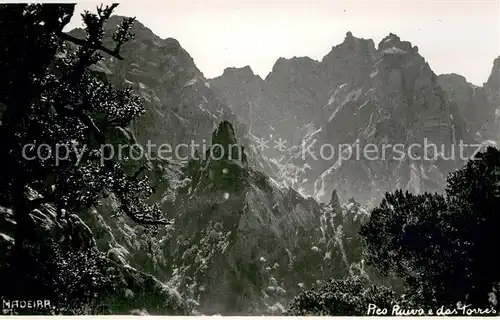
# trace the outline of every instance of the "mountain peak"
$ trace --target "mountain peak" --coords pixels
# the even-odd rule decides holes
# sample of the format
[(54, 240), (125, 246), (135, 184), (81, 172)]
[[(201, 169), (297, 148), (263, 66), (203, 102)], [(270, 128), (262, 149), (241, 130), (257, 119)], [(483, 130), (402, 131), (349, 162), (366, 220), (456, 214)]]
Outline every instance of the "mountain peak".
[(360, 38), (355, 37), (351, 31), (347, 31), (344, 40), (340, 45), (336, 46), (333, 47), (333, 49), (340, 47), (344, 48), (347, 47), (347, 49), (351, 50), (355, 50), (357, 51), (363, 48), (368, 48), (369, 52), (375, 49), (374, 43), (372, 39), (368, 39)]
[(348, 31), (346, 34), (345, 38), (344, 39), (344, 43), (355, 43), (357, 39), (357, 38), (354, 37), (351, 31)]
[(391, 33), (382, 40), (382, 42), (391, 41), (397, 42), (401, 42), (400, 37), (397, 35), (391, 32)]
[(498, 92), (500, 85), (500, 56), (494, 60), (492, 70), (490, 75), (486, 83), (485, 82), (485, 87)]
[(294, 56), (291, 58), (286, 58), (282, 57), (278, 58), (274, 65), (273, 65), (271, 73), (283, 71), (295, 70), (305, 68), (315, 68), (319, 62), (309, 57), (305, 56), (301, 57)]
[(233, 126), (229, 121), (225, 120), (221, 122), (217, 128), (213, 133), (212, 138), (212, 144), (220, 144), (224, 146), (238, 143), (235, 135), (235, 131)]
[(374, 43), (372, 39), (368, 39), (360, 38), (355, 37), (351, 31), (347, 31), (343, 42), (339, 45), (338, 46), (334, 46), (333, 49), (340, 47), (348, 46), (349, 49), (355, 49), (366, 46), (365, 45), (369, 48), (373, 48), (374, 50)]
[(331, 208), (335, 208), (335, 209), (340, 207), (340, 202), (337, 191), (334, 189), (332, 192), (330, 203), (329, 204), (333, 207)]
[[(148, 38), (152, 39), (156, 41), (161, 40), (161, 38), (155, 34), (152, 30), (136, 19), (133, 24), (132, 28), (132, 32), (134, 33), (136, 38)], [(117, 30), (122, 21), (126, 18), (131, 18), (125, 16), (117, 15), (113, 15), (106, 21), (104, 29), (109, 32), (113, 32)]]
[(345, 37), (343, 42), (337, 45), (333, 46), (331, 51), (323, 57), (322, 62), (337, 58), (360, 54), (367, 57), (371, 55), (375, 50), (375, 45), (373, 40), (371, 39), (358, 38), (354, 37), (351, 31), (348, 31)]
[(224, 69), (223, 74), (225, 76), (239, 76), (254, 77), (255, 75), (253, 71), (249, 65), (247, 65), (243, 67), (228, 67)]
[(467, 79), (463, 76), (459, 74), (453, 73), (449, 73), (447, 74), (443, 74), (439, 75), (440, 80), (441, 79), (445, 79), (456, 83), (467, 83)]
[(169, 37), (169, 38), (164, 39), (163, 41), (168, 45), (181, 47), (181, 46), (178, 40), (174, 38)]
[(393, 33), (389, 33), (389, 35), (383, 38), (379, 44), (378, 47), (378, 51), (385, 52), (390, 51), (395, 49), (400, 50), (402, 50), (409, 53), (413, 53), (417, 54), (418, 52), (418, 48), (417, 46), (413, 47), (411, 43), (407, 41), (402, 41), (399, 36)]

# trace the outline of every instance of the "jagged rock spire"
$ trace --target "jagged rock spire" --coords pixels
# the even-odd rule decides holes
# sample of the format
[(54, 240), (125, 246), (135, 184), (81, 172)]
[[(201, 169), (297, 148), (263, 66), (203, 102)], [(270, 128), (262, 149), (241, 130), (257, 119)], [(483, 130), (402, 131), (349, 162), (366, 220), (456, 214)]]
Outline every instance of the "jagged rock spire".
[(389, 35), (382, 39), (378, 46), (378, 51), (383, 51), (387, 49), (394, 48), (400, 49), (405, 51), (408, 52), (418, 53), (418, 47), (414, 46), (408, 41), (402, 41), (399, 36), (393, 33), (390, 33)]
[(212, 144), (219, 144), (223, 145), (230, 144), (236, 144), (237, 142), (233, 125), (228, 121), (224, 119), (219, 125), (212, 135)]
[(218, 153), (214, 156), (219, 157), (219, 152), (224, 152), (224, 156), (223, 158), (241, 161), (243, 163), (247, 163), (247, 159), (245, 153), (244, 148), (238, 144), (233, 125), (228, 121), (224, 119), (219, 125), (212, 135), (212, 149), (215, 145), (219, 145), (218, 150), (212, 150), (213, 153)]
[(332, 192), (332, 193), (329, 205), (331, 206), (333, 210), (337, 212), (341, 212), (341, 205), (336, 188)]

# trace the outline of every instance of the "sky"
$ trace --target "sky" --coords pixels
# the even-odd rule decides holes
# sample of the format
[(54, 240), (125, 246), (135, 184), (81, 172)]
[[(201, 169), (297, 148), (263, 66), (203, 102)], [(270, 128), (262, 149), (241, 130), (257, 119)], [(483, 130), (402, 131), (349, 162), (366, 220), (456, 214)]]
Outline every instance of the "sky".
[[(376, 44), (391, 32), (419, 47), (419, 52), (429, 63), (435, 74), (456, 73), (463, 75), (473, 84), (482, 85), (490, 75), (494, 59), (500, 55), (500, 1), (422, 1), (305, 1), (262, 1), (252, 0), (198, 1), (146, 0), (133, 2), (129, 0), (121, 3), (115, 11), (119, 15), (134, 16), (161, 38), (171, 37), (177, 39), (193, 58), (197, 66), (207, 78), (219, 77), (226, 67), (241, 67), (249, 65), (255, 73), (265, 78), (279, 57), (307, 56), (320, 61), (334, 46), (340, 44), (349, 30), (357, 38), (372, 38)], [(80, 13), (86, 10), (94, 11), (98, 3), (87, 2), (77, 4), (75, 15), (67, 29), (81, 26)]]

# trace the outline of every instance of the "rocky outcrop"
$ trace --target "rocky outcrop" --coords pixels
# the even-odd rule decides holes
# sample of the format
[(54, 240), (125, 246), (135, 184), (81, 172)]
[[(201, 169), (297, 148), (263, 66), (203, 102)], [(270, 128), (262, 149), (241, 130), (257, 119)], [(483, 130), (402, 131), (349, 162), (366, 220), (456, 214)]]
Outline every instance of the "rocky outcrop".
[[(218, 123), (223, 120), (230, 120), (235, 126), (239, 133), (245, 131), (242, 124), (237, 121), (233, 113), (214, 91), (203, 74), (196, 66), (192, 58), (176, 39), (171, 38), (161, 39), (141, 23), (136, 21), (131, 31), (135, 34), (134, 39), (126, 43), (120, 51), (125, 60), (119, 60), (112, 58), (107, 58), (100, 62), (96, 69), (104, 74), (109, 81), (116, 86), (129, 86), (142, 98), (146, 108), (146, 113), (135, 121), (133, 128), (141, 145), (149, 143), (154, 145), (151, 149), (156, 152), (160, 144), (169, 144), (173, 148), (182, 143), (189, 144), (193, 143), (202, 144), (202, 138), (209, 136)], [(122, 17), (113, 15), (106, 24), (106, 44), (112, 47), (111, 36)], [(82, 30), (76, 29), (71, 33), (78, 37), (82, 37)], [(180, 148), (179, 157), (184, 157), (191, 154)]]
[[(126, 236), (129, 244), (138, 247), (142, 246), (141, 231), (128, 226), (121, 218), (115, 223), (123, 229), (113, 229), (107, 222), (111, 219), (111, 211), (104, 211), (104, 215), (95, 210), (89, 213), (94, 217), (92, 221), (85, 216), (70, 215), (65, 219), (58, 219), (55, 208), (51, 205), (46, 205), (33, 211), (29, 214), (29, 219), (33, 226), (30, 237), (32, 256), (22, 262), (24, 271), (10, 268), (12, 262), (11, 258), (14, 251), (16, 226), (12, 210), (5, 207), (0, 207), (0, 275), (3, 284), (0, 295), (7, 300), (12, 297), (25, 300), (42, 298), (50, 301), (54, 310), (45, 310), (45, 313), (62, 314), (132, 314), (139, 310), (146, 314), (158, 314), (187, 315), (192, 314), (192, 306), (187, 303), (175, 289), (163, 283), (154, 276), (141, 270), (147, 270), (147, 264), (142, 263), (137, 269), (130, 260), (130, 253), (125, 247), (128, 243), (115, 231), (119, 230)], [(38, 284), (36, 292), (21, 291), (20, 296), (12, 288), (20, 285), (22, 280), (30, 279)], [(86, 302), (80, 306), (75, 300), (84, 298), (87, 292), (78, 290), (88, 290), (94, 286), (98, 290), (97, 296), (90, 296)], [(33, 310), (10, 310), (2, 309), (3, 314), (31, 314)], [(17, 271), (26, 272), (21, 279), (15, 275)], [(46, 292), (42, 291), (41, 283), (47, 285)], [(68, 310), (68, 304), (72, 307)]]
[[(90, 227), (98, 249), (110, 260), (148, 274), (166, 287), (178, 290), (187, 309), (194, 305), (197, 311), (207, 314), (280, 314), (290, 299), (301, 290), (312, 286), (317, 281), (335, 276), (342, 277), (351, 271), (351, 264), (359, 260), (359, 256), (350, 256), (351, 249), (345, 247), (357, 234), (357, 224), (342, 226), (344, 219), (340, 202), (325, 207), (291, 189), (280, 186), (271, 178), (253, 167), (258, 153), (246, 147), (245, 138), (272, 128), (256, 122), (252, 108), (257, 108), (259, 116), (268, 109), (269, 124), (274, 123), (283, 115), (267, 105), (279, 100), (273, 94), (266, 81), (255, 75), (249, 67), (225, 69), (224, 77), (232, 80), (225, 84), (236, 94), (222, 99), (202, 75), (187, 52), (173, 39), (159, 39), (140, 23), (135, 23), (135, 39), (123, 48), (124, 62), (106, 58), (97, 68), (113, 85), (130, 85), (146, 103), (147, 113), (130, 128), (116, 134), (112, 142), (118, 144), (145, 143), (148, 139), (155, 143), (188, 143), (190, 139), (213, 146), (204, 152), (199, 147), (195, 158), (186, 163), (179, 161), (162, 161), (149, 159), (127, 162), (127, 168), (132, 172), (145, 163), (150, 170), (146, 174), (153, 180), (156, 191), (153, 200), (159, 202), (176, 224), (170, 229), (144, 228), (114, 214), (117, 202), (112, 194), (97, 208), (81, 215)], [(309, 59), (296, 58), (276, 66), (277, 72), (290, 63), (295, 66), (296, 80), (300, 80), (309, 67), (317, 63)], [(247, 87), (268, 92), (263, 100), (244, 100), (237, 93)], [(234, 120), (233, 111), (249, 117), (240, 119), (247, 127)], [(310, 95), (304, 90), (295, 97), (303, 100)], [(155, 313), (157, 309), (144, 305), (145, 313)], [(286, 84), (276, 82), (283, 96)], [(301, 109), (290, 109), (287, 114), (291, 116)], [(296, 88), (306, 84), (297, 82)], [(282, 128), (290, 128), (285, 121)]]
[[(231, 107), (239, 101), (254, 101), (253, 110), (266, 109), (265, 117), (253, 112), (252, 123), (261, 123), (259, 136), (272, 141), (281, 138), (287, 141), (287, 148), (277, 155), (275, 148), (270, 148), (263, 153), (277, 168), (273, 171), (266, 171), (279, 181), (326, 203), (333, 189), (337, 190), (343, 202), (353, 196), (363, 202), (373, 200), (381, 196), (383, 192), (401, 188), (416, 192), (425, 191), (437, 191), (443, 188), (446, 174), (461, 164), (461, 160), (416, 160), (407, 154), (409, 146), (417, 143), (423, 148), (424, 142), (437, 145), (447, 155), (462, 141), (467, 144), (472, 141), (461, 112), (455, 102), (448, 100), (435, 75), (426, 61), (419, 53), (417, 47), (393, 34), (387, 35), (376, 48), (373, 40), (356, 38), (348, 31), (343, 42), (333, 48), (320, 62), (307, 58), (279, 59), (264, 81), (259, 81), (259, 87), (245, 86), (237, 79), (230, 79), (225, 75), (212, 80), (213, 87), (228, 100)], [(363, 149), (369, 145), (375, 145), (378, 155), (371, 153), (367, 156)], [(405, 154), (399, 158), (392, 147), (402, 144)], [(341, 153), (342, 145), (356, 153), (351, 156)], [(383, 147), (391, 149), (391, 154), (381, 155)], [(236, 108), (237, 117), (244, 117)], [(265, 104), (256, 108), (259, 101)]]
[(447, 74), (439, 76), (439, 83), (446, 91), (449, 99), (456, 104), (461, 115), (466, 121), (469, 130), (474, 136), (478, 142), (490, 141), (496, 143), (500, 142), (500, 100), (499, 95), (500, 89), (500, 57), (494, 61), (491, 73), (486, 83), (481, 88), (470, 83), (462, 76), (455, 74)]
[[(173, 39), (159, 39), (139, 23), (135, 27), (136, 38), (124, 51), (126, 64), (108, 58), (97, 69), (116, 85), (130, 85), (146, 101), (147, 113), (130, 128), (126, 129), (126, 137), (116, 137), (112, 143), (129, 144), (151, 140), (155, 143), (189, 143), (190, 138), (213, 146), (204, 152), (200, 147), (189, 162), (144, 159), (156, 189), (153, 200), (158, 201), (176, 224), (170, 230), (144, 228), (114, 215), (116, 202), (111, 194), (100, 206), (82, 216), (92, 228), (98, 249), (110, 259), (149, 274), (169, 288), (175, 288), (182, 296), (185, 304), (204, 314), (280, 314), (290, 299), (301, 290), (312, 286), (316, 281), (334, 276), (342, 277), (350, 272), (351, 264), (359, 260), (359, 256), (350, 256), (351, 249), (344, 248), (344, 235), (350, 235), (345, 241), (348, 245), (357, 234), (357, 224), (342, 226), (342, 208), (339, 203), (334, 207), (321, 205), (311, 198), (305, 198), (294, 190), (280, 186), (265, 174), (255, 169), (253, 163), (258, 155), (245, 143), (245, 135), (252, 139), (252, 133), (261, 132), (265, 127), (253, 126), (251, 111), (248, 118), (240, 118), (247, 128), (236, 122), (228, 105), (241, 114), (257, 105), (262, 107), (257, 114), (266, 110), (267, 102), (242, 100), (235, 86), (233, 97), (218, 98), (218, 89), (212, 90), (213, 85), (206, 82), (190, 57)], [(240, 89), (251, 86), (258, 90), (265, 90), (266, 82), (254, 74), (249, 67), (225, 69), (224, 76), (233, 79), (227, 85), (238, 84)], [(127, 165), (133, 173), (141, 163), (131, 162)], [(281, 117), (279, 113), (266, 115), (271, 120)], [(175, 109), (182, 102), (183, 109)], [(274, 101), (274, 96), (264, 101)], [(148, 313), (154, 312), (144, 307)]]
[[(349, 213), (343, 211), (339, 203), (324, 206), (309, 198), (305, 198), (292, 189), (283, 189), (264, 174), (249, 167), (245, 159), (237, 159), (205, 157), (205, 160), (192, 160), (186, 169), (191, 179), (189, 184), (180, 189), (176, 203), (177, 212), (175, 230), (169, 244), (169, 257), (173, 271), (171, 283), (200, 304), (196, 309), (204, 314), (244, 315), (257, 314), (279, 314), (293, 296), (303, 289), (310, 287), (319, 280), (325, 280), (331, 277), (342, 277), (350, 272), (352, 262), (359, 261), (359, 255), (351, 256), (352, 250), (346, 248), (357, 235), (358, 224), (351, 223), (354, 216), (363, 215), (361, 207)], [(236, 145), (231, 124), (223, 122), (211, 138), (227, 145)]]
[(220, 97), (222, 97), (232, 111), (237, 114), (240, 121), (246, 124), (247, 130), (247, 135), (250, 140), (255, 140), (257, 135), (261, 133), (271, 133), (279, 123), (281, 115), (278, 103), (278, 99), (269, 86), (260, 76), (255, 75), (249, 66), (241, 68), (226, 68), (222, 76), (214, 79), (210, 80), (211, 85)]
[[(492, 76), (482, 88), (473, 87), (458, 75), (437, 77), (415, 46), (391, 33), (376, 47), (373, 40), (356, 38), (350, 33), (319, 62), (306, 57), (279, 58), (265, 80), (254, 74), (250, 67), (227, 68), (220, 77), (208, 81), (176, 39), (160, 39), (138, 21), (133, 30), (137, 37), (123, 48), (124, 61), (107, 58), (95, 68), (116, 86), (129, 85), (145, 101), (147, 112), (130, 127), (114, 134), (112, 143), (175, 144), (195, 142), (211, 145), (206, 150), (200, 149), (189, 161), (144, 159), (127, 163), (126, 169), (133, 172), (145, 163), (156, 190), (152, 200), (160, 204), (175, 222), (173, 228), (144, 228), (115, 215), (117, 202), (111, 194), (97, 207), (60, 222), (50, 205), (32, 213), (40, 239), (60, 240), (61, 231), (68, 227), (76, 239), (83, 239), (85, 247), (101, 257), (112, 285), (103, 298), (108, 313), (191, 314), (193, 308), (204, 314), (244, 315), (255, 314), (280, 314), (290, 299), (302, 290), (310, 288), (318, 281), (352, 274), (373, 277), (363, 264), (358, 229), (368, 214), (363, 203), (377, 200), (384, 192), (399, 188), (416, 192), (440, 190), (444, 185), (444, 175), (460, 165), (460, 160), (411, 159), (407, 153), (399, 160), (393, 146), (400, 144), (404, 153), (413, 144), (433, 143), (444, 148), (428, 155), (447, 154), (462, 140), (467, 144), (477, 132), (485, 139), (495, 136), (494, 126), (483, 126), (484, 118), (496, 119), (498, 106), (499, 60), (495, 62)], [(0, 208), (0, 252), (12, 251), (15, 227), (9, 208)], [(249, 142), (264, 138), (271, 146), (259, 153), (249, 148)], [(369, 144), (375, 146), (379, 154), (352, 154), (344, 159), (346, 147), (357, 153)], [(488, 106), (484, 115), (470, 108), (483, 103)], [(120, 17), (109, 20), (109, 34)], [(411, 156), (423, 156), (422, 151), (414, 151)], [(284, 141), (281, 147), (275, 148), (278, 139)], [(74, 30), (73, 35), (81, 37), (81, 30)]]

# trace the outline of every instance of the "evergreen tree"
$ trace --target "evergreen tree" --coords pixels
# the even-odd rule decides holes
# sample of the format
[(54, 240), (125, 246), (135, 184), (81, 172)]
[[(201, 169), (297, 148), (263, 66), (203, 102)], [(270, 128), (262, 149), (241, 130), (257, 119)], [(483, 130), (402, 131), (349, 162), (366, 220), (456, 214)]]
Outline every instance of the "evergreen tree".
[(298, 316), (366, 316), (369, 304), (373, 304), (382, 309), (386, 308), (389, 316), (392, 306), (396, 303), (395, 294), (391, 289), (383, 286), (370, 284), (367, 279), (354, 276), (342, 279), (333, 279), (324, 283), (316, 289), (308, 290), (301, 293), (292, 300), (286, 312), (287, 315)]
[(380, 206), (373, 210), (369, 222), (361, 228), (360, 232), (366, 246), (366, 255), (368, 263), (375, 265), (383, 274), (397, 276), (405, 282), (410, 299), (417, 305), (434, 307), (444, 305), (455, 307), (456, 303), (470, 304), (477, 308), (488, 308), (496, 300), (491, 297), (500, 282), (498, 252), (497, 247), (500, 243), (500, 157), (500, 151), (490, 147), (484, 152), (479, 153), (465, 166), (449, 175), (445, 195), (430, 194), (416, 195), (399, 191), (386, 195)]

